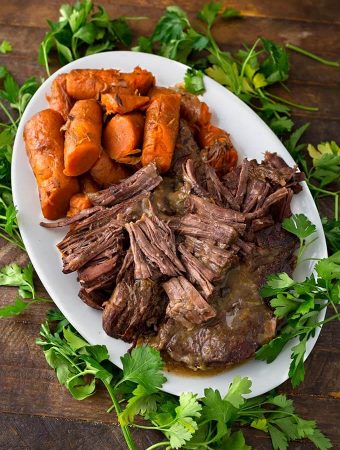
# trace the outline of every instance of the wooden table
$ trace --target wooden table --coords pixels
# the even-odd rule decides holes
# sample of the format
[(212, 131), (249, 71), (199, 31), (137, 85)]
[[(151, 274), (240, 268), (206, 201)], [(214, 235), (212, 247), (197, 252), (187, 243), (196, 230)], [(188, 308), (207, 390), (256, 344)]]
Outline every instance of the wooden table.
[[(34, 343), (48, 307), (44, 305), (37, 305), (18, 318), (0, 321), (0, 449), (82, 449), (124, 449), (125, 445), (115, 417), (105, 412), (110, 403), (104, 391), (82, 402), (74, 401), (67, 391), (59, 385), (53, 372), (47, 365), (41, 351)], [(287, 0), (283, 1), (263, 0), (228, 1), (228, 5), (241, 9), (244, 19), (218, 24), (213, 31), (218, 41), (230, 50), (238, 49), (243, 42), (252, 43), (259, 34), (278, 41), (294, 43), (329, 58), (337, 58), (340, 54), (340, 2), (333, 0)], [(288, 382), (280, 387), (280, 391), (287, 394), (294, 400), (297, 410), (303, 417), (317, 420), (321, 430), (331, 438), (335, 448), (340, 448), (340, 400), (340, 331), (336, 323), (332, 323), (323, 329), (317, 344), (306, 364), (307, 375), (304, 384), (294, 391)], [(302, 103), (320, 106), (319, 112), (313, 113), (296, 112), (295, 117), (298, 124), (308, 121), (311, 125), (306, 135), (306, 140), (315, 144), (323, 140), (340, 139), (340, 115), (338, 107), (340, 96), (340, 71), (320, 65), (298, 55), (291, 55), (292, 69), (289, 85), (292, 98)], [(0, 41), (8, 38), (15, 50), (10, 56), (0, 55), (0, 64), (6, 64), (20, 82), (32, 75), (44, 75), (43, 69), (37, 65), (37, 48), (46, 30), (45, 19), (57, 19), (61, 0), (12, 0), (2, 2), (0, 13)], [(145, 0), (115, 1), (100, 1), (112, 16), (125, 15), (147, 16), (151, 19), (132, 24), (137, 34), (150, 32), (165, 6), (172, 4), (170, 0), (149, 1)], [(14, 261), (24, 265), (27, 261), (27, 255), (1, 240), (0, 247), (0, 264), (4, 265)], [(271, 449), (268, 439), (260, 432), (251, 431), (247, 434), (249, 443), (258, 449)], [(134, 430), (133, 434), (140, 449), (144, 449), (156, 440), (157, 436), (152, 433)], [(180, 0), (176, 3), (181, 6), (193, 17), (204, 1)], [(16, 290), (1, 288), (0, 304), (5, 304), (14, 298)], [(297, 443), (292, 449), (310, 449), (312, 445)], [(40, 293), (44, 295), (44, 290), (38, 280)], [(327, 205), (322, 205), (323, 213), (327, 212)]]

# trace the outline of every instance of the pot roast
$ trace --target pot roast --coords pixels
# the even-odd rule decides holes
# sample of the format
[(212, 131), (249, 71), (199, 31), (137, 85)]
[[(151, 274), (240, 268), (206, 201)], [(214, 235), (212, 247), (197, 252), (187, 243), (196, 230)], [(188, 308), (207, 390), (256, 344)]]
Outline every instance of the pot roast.
[(54, 227), (70, 225), (70, 230), (58, 246), (61, 253), (64, 273), (77, 271), (81, 287), (79, 296), (88, 305), (102, 311), (104, 331), (109, 335), (134, 344), (138, 341), (146, 342), (164, 352), (171, 358), (193, 369), (205, 369), (236, 364), (252, 356), (257, 349), (275, 336), (277, 323), (271, 310), (258, 292), (269, 274), (282, 271), (292, 274), (295, 264), (296, 238), (282, 229), (281, 220), (291, 215), (290, 205), (293, 195), (300, 191), (303, 174), (290, 167), (276, 153), (266, 153), (262, 162), (244, 159), (241, 164), (222, 176), (200, 155), (191, 130), (183, 118), (180, 127), (173, 165), (167, 175), (160, 176), (154, 163), (149, 164), (118, 184), (90, 195), (93, 206), (76, 216), (43, 226)]

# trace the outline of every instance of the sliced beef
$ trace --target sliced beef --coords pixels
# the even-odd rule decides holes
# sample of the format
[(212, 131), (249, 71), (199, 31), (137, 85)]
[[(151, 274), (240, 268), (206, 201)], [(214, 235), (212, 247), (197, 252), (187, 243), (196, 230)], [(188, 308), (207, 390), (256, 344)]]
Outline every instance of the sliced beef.
[(243, 199), (246, 193), (247, 189), (248, 181), (249, 177), (248, 172), (249, 172), (250, 162), (246, 159), (244, 159), (241, 164), (240, 174), (239, 179), (238, 185), (235, 197), (235, 201), (238, 205), (242, 205), (243, 203)]
[(102, 318), (104, 331), (110, 336), (121, 339), (127, 342), (135, 342), (141, 334), (146, 335), (156, 331), (160, 318), (164, 316), (164, 312), (166, 304), (165, 298), (162, 295), (160, 285), (149, 279), (138, 280), (134, 280), (134, 268), (128, 256), (129, 261), (126, 261), (125, 271), (110, 298), (108, 302), (104, 303), (104, 309)]
[(197, 161), (196, 164), (192, 159), (188, 159), (185, 163), (182, 168), (183, 172), (183, 178), (184, 182), (188, 184), (192, 192), (193, 192), (199, 196), (205, 198), (209, 198), (209, 193), (204, 185), (206, 181), (202, 177), (202, 170), (199, 171), (200, 165)]
[(269, 274), (276, 273), (285, 272), (291, 275), (295, 267), (296, 259), (294, 255), (295, 250), (298, 248), (298, 239), (293, 235), (282, 229), (280, 222), (273, 225), (263, 229), (254, 234), (254, 241), (255, 245), (251, 257), (246, 259), (245, 263), (253, 273), (259, 286), (263, 284)]
[(95, 193), (89, 193), (88, 195), (91, 201), (94, 205), (107, 206), (114, 205), (144, 192), (149, 192), (159, 185), (163, 178), (158, 173), (157, 168), (155, 163), (151, 163), (140, 169), (131, 176), (125, 179), (121, 182), (106, 189)]
[(238, 211), (235, 211), (229, 208), (223, 208), (197, 196), (190, 195), (187, 201), (190, 210), (199, 214), (207, 217), (211, 217), (217, 220), (231, 224), (240, 231), (244, 229), (242, 225), (240, 226), (236, 224), (239, 223), (245, 222), (246, 215)]
[(120, 269), (123, 260), (124, 252), (122, 246), (121, 246), (105, 252), (89, 262), (78, 271), (78, 278), (81, 285), (88, 292), (101, 288), (106, 288), (111, 286), (115, 283), (116, 277)]
[(262, 164), (267, 166), (279, 172), (281, 176), (285, 179), (286, 186), (291, 188), (295, 194), (302, 190), (302, 186), (300, 184), (304, 179), (305, 177), (303, 172), (298, 171), (297, 167), (292, 167), (288, 166), (286, 162), (280, 157), (275, 153), (266, 152)]
[(72, 225), (72, 232), (80, 230), (89, 230), (106, 224), (112, 219), (119, 217), (123, 220), (134, 220), (138, 218), (142, 215), (142, 204), (144, 200), (149, 198), (150, 194), (149, 192), (144, 192), (137, 195), (112, 207), (96, 206), (83, 211), (79, 214), (59, 221), (47, 223), (41, 223), (40, 225), (47, 228), (52, 228), (63, 227), (68, 225)]
[(199, 324), (207, 321), (215, 316), (216, 314), (214, 310), (204, 299), (189, 281), (182, 276), (176, 278), (172, 278), (168, 281), (162, 284), (162, 285), (168, 296), (169, 302), (166, 311), (166, 316), (176, 320), (187, 329), (193, 328), (193, 324)]
[(121, 223), (113, 218), (110, 222), (100, 227), (87, 232), (75, 233), (71, 230), (66, 236), (57, 246), (62, 255), (64, 273), (69, 273), (79, 269), (91, 260), (106, 250), (110, 249), (119, 251), (121, 247), (121, 242), (123, 238), (123, 228)]
[(91, 307), (98, 310), (102, 310), (103, 308), (103, 303), (107, 301), (109, 297), (109, 295), (104, 291), (100, 290), (96, 290), (91, 292), (86, 291), (85, 289), (81, 289), (78, 295), (81, 300), (86, 304)]
[(223, 184), (217, 175), (215, 169), (208, 164), (204, 164), (206, 180), (207, 189), (210, 195), (215, 201), (219, 205), (230, 208), (239, 212), (240, 206), (226, 185)]
[(151, 278), (156, 279), (162, 275), (170, 276), (174, 276), (178, 275), (185, 270), (176, 253), (175, 242), (173, 234), (169, 226), (156, 216), (152, 214), (150, 218), (145, 214), (141, 219), (134, 223), (128, 223), (125, 226), (129, 234), (132, 252), (134, 257), (135, 269), (135, 278), (140, 279)]
[[(243, 204), (243, 209), (242, 207), (244, 213), (251, 212), (255, 208), (259, 207), (263, 202), (266, 195), (267, 195), (269, 190), (269, 186), (266, 182), (252, 178), (248, 182), (246, 195)], [(262, 200), (263, 197), (263, 201)]]
[(204, 298), (208, 299), (214, 290), (214, 285), (210, 282), (215, 279), (217, 274), (213, 271), (200, 260), (193, 255), (190, 251), (187, 246), (183, 244), (179, 244), (178, 248), (181, 254), (181, 260), (187, 272), (190, 282), (197, 285)]
[(208, 267), (215, 275), (213, 280), (218, 280), (232, 267), (238, 262), (238, 258), (233, 250), (229, 250), (222, 248), (215, 244), (213, 240), (203, 240), (190, 236), (186, 236), (185, 241), (186, 246), (192, 254)]
[(209, 321), (195, 325), (190, 329), (185, 328), (176, 316), (168, 318), (161, 326), (158, 334), (151, 344), (166, 352), (175, 360), (183, 363), (193, 369), (205, 369), (213, 367), (225, 367), (229, 365), (238, 363), (252, 356), (257, 349), (275, 336), (276, 326), (276, 321), (271, 311), (264, 303), (258, 293), (258, 287), (250, 272), (244, 266), (235, 271), (227, 280), (228, 288), (223, 296), (214, 300), (212, 306), (216, 312), (216, 316)]
[(197, 237), (204, 239), (208, 239), (228, 245), (237, 238), (238, 234), (235, 228), (221, 221), (216, 220), (214, 217), (207, 217), (197, 214), (184, 214), (176, 223), (171, 221), (171, 225), (180, 233), (184, 235)]

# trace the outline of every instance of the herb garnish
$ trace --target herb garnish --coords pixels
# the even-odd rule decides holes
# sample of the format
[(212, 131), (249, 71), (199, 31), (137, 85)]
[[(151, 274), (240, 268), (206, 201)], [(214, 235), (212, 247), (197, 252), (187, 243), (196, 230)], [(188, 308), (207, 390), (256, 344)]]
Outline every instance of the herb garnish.
[(23, 312), (32, 304), (39, 302), (52, 302), (52, 300), (38, 296), (37, 297), (33, 280), (33, 267), (30, 262), (26, 267), (22, 268), (14, 263), (9, 265), (5, 266), (0, 269), (0, 286), (11, 286), (18, 287), (18, 295), (13, 303), (0, 308), (0, 318), (5, 317), (10, 317), (21, 314)]
[[(318, 449), (325, 450), (331, 448), (331, 443), (316, 426), (316, 422), (303, 419), (295, 413), (292, 401), (274, 392), (248, 400), (243, 397), (251, 392), (251, 381), (247, 378), (235, 377), (224, 397), (219, 392), (210, 388), (205, 389), (203, 398), (189, 392), (184, 392), (178, 397), (165, 393), (160, 390), (166, 380), (162, 372), (163, 362), (158, 351), (148, 346), (135, 348), (121, 358), (123, 370), (119, 372), (108, 360), (109, 356), (106, 347), (101, 345), (91, 346), (84, 340), (58, 311), (51, 311), (48, 315), (48, 320), (41, 326), (40, 337), (37, 342), (43, 349), (47, 362), (56, 372), (58, 379), (70, 392), (74, 398), (81, 400), (95, 393), (97, 381), (101, 381), (106, 388), (113, 404), (109, 411), (115, 409), (121, 425), (127, 445), (130, 450), (136, 449), (128, 426), (160, 431), (166, 439), (149, 446), (147, 450), (153, 450), (157, 448), (193, 450), (225, 449), (232, 450), (252, 450), (247, 444), (240, 427), (246, 425), (269, 434), (271, 438), (274, 449), (286, 450), (290, 441), (301, 439), (309, 439)], [(149, 421), (152, 425), (138, 425), (134, 420), (137, 413)]]

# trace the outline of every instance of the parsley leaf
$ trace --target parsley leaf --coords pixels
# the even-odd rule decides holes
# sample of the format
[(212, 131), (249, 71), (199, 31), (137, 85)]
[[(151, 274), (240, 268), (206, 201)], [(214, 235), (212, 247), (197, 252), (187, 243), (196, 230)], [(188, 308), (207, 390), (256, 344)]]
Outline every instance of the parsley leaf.
[(303, 253), (306, 249), (315, 239), (306, 244), (306, 239), (310, 236), (316, 232), (316, 226), (303, 214), (294, 214), (289, 218), (285, 218), (282, 223), (282, 228), (298, 237), (300, 241), (300, 245), (298, 253), (298, 263)]
[(11, 43), (9, 41), (5, 40), (3, 40), (0, 44), (0, 53), (8, 53), (12, 52), (13, 49)]
[(327, 242), (329, 248), (332, 252), (336, 252), (340, 247), (340, 221), (335, 219), (330, 219), (326, 217), (322, 217), (322, 223), (324, 230)]
[[(263, 346), (256, 352), (256, 358), (271, 363), (279, 354), (285, 345), (294, 338), (299, 338), (292, 348), (291, 361), (289, 373), (294, 388), (304, 380), (304, 358), (308, 339), (314, 335), (316, 329), (323, 324), (319, 320), (319, 313), (330, 305), (336, 313), (327, 319), (327, 322), (331, 320), (340, 319), (340, 313), (336, 307), (339, 303), (340, 283), (340, 250), (328, 258), (323, 259), (318, 262), (315, 268), (316, 273), (302, 282), (295, 282), (286, 274), (271, 275), (262, 289), (260, 293), (270, 299), (270, 303), (274, 310), (274, 315), (281, 319), (285, 319), (276, 338)], [(308, 234), (303, 228), (302, 235)]]
[(200, 11), (198, 12), (197, 16), (202, 20), (208, 25), (208, 28), (211, 28), (215, 21), (221, 9), (221, 3), (212, 1), (212, 2), (205, 4), (204, 5)]
[(33, 267), (31, 263), (24, 267), (23, 268), (13, 262), (12, 264), (5, 266), (0, 269), (0, 286), (9, 286), (18, 287), (18, 293), (19, 297), (16, 298), (13, 304), (6, 305), (0, 308), (0, 318), (5, 317), (10, 317), (21, 314), (23, 312), (32, 304), (38, 302), (49, 302), (49, 299), (38, 297), (36, 295), (33, 279)]
[(199, 70), (188, 68), (184, 78), (185, 88), (188, 92), (195, 94), (202, 94), (205, 90), (205, 88), (203, 78), (203, 71)]
[[(49, 60), (50, 53), (55, 49), (62, 64), (72, 61), (82, 56), (113, 49), (120, 43), (126, 46), (131, 45), (132, 33), (125, 17), (121, 17), (116, 19), (111, 19), (105, 9), (101, 6), (95, 7), (91, 0), (84, 0), (77, 2), (73, 5), (62, 5), (60, 9), (60, 17), (58, 22), (48, 21), (49, 30), (40, 45), (38, 62), (44, 66), (48, 75), (50, 75)], [(128, 18), (131, 19), (140, 19), (138, 18)]]
[(165, 378), (161, 371), (162, 371), (164, 364), (160, 357), (160, 354), (154, 348), (147, 346), (140, 347), (137, 347), (132, 350), (131, 354), (127, 353), (121, 359), (123, 366), (123, 377), (119, 383), (127, 381), (132, 381), (143, 386), (149, 393), (156, 392), (162, 386), (165, 381)]

